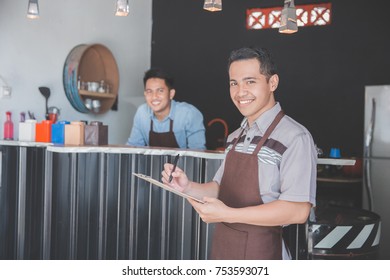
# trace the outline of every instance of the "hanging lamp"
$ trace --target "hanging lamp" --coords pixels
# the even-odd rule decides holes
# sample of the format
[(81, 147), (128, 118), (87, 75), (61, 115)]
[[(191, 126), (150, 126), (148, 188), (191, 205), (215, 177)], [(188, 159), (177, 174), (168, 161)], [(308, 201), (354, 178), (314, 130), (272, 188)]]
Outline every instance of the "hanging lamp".
[(220, 11), (222, 10), (222, 0), (205, 0), (204, 3), (203, 9), (213, 12)]
[(294, 33), (298, 31), (297, 21), (296, 10), (294, 3), (294, 0), (285, 0), (284, 3), (284, 7), (281, 14), (281, 18), (279, 30), (280, 33), (290, 34)]
[(27, 17), (27, 18), (34, 19), (38, 19), (39, 17), (39, 9), (38, 0), (29, 0), (28, 6)]
[(129, 12), (129, 5), (128, 0), (117, 0), (116, 7), (115, 17), (116, 16), (128, 16)]

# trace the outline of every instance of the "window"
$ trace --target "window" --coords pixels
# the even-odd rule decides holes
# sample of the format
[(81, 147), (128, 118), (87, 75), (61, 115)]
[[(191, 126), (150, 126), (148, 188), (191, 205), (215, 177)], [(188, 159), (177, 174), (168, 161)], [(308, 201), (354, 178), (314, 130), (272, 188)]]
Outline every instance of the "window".
[[(326, 25), (330, 24), (331, 20), (331, 3), (325, 3), (321, 4), (296, 5), (297, 23), (299, 27), (312, 26), (319, 26)], [(274, 7), (272, 8), (260, 8), (248, 9), (247, 12), (246, 23), (247, 29), (260, 29), (279, 28), (280, 22), (281, 12), (283, 7)]]

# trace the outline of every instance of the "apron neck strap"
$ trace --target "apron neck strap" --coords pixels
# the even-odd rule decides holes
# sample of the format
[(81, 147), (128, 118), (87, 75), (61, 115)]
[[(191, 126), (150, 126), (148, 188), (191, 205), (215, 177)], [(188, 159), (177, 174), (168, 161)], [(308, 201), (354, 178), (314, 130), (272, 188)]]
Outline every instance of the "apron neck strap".
[(170, 132), (173, 132), (173, 121), (174, 120), (170, 119)]
[[(265, 133), (260, 141), (257, 146), (253, 153), (253, 154), (257, 154), (258, 153), (265, 142), (267, 140), (274, 129), (283, 117), (285, 115), (282, 109), (279, 112), (271, 124), (267, 129)], [(243, 134), (245, 129), (242, 129), (239, 135), (236, 139), (233, 145), (232, 150), (234, 150), (236, 146)]]
[[(170, 119), (170, 130), (168, 131), (172, 132), (173, 130), (173, 121), (174, 120)], [(153, 121), (151, 118), (150, 127), (150, 131), (153, 131)]]
[(283, 110), (280, 110), (271, 124), (267, 129), (265, 133), (259, 142), (256, 148), (253, 153), (253, 154), (257, 155), (261, 148), (269, 137), (273, 131), (280, 121), (284, 116), (284, 114)]

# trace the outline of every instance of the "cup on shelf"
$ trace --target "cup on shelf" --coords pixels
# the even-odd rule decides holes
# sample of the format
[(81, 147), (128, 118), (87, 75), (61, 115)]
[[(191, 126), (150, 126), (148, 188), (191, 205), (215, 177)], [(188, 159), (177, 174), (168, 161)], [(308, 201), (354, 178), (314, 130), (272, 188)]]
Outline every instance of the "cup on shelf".
[(106, 81), (102, 80), (101, 79), (99, 87), (97, 91), (100, 93), (105, 93), (106, 89), (105, 82)]
[(92, 108), (92, 99), (88, 98), (86, 99), (85, 99), (84, 103), (87, 109), (91, 110)]
[(92, 106), (93, 112), (98, 113), (100, 110), (101, 104), (100, 100), (92, 100)]
[(99, 87), (99, 83), (97, 82), (88, 82), (88, 91), (96, 92), (97, 91)]
[[(331, 176), (337, 176), (341, 175), (341, 171), (342, 167), (341, 165), (329, 165), (324, 169), (326, 169), (328, 174)], [(341, 158), (341, 153), (339, 148), (331, 148), (330, 151), (329, 156), (330, 158), (339, 159)]]
[(341, 156), (340, 149), (338, 148), (331, 148), (330, 151), (329, 157), (332, 158), (340, 158)]
[(88, 90), (88, 83), (83, 81), (81, 81), (80, 88), (80, 90)]

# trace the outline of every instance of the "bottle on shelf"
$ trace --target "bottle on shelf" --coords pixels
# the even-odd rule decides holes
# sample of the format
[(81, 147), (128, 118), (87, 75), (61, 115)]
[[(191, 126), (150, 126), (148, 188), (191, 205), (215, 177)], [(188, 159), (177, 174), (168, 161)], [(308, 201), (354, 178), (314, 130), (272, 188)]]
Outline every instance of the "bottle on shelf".
[(104, 88), (106, 88), (105, 83), (105, 81), (103, 80), (101, 80), (100, 83), (98, 90), (99, 93), (105, 93), (106, 89)]
[(13, 140), (13, 133), (14, 131), (13, 124), (11, 116), (11, 112), (9, 111), (7, 111), (6, 114), (6, 120), (4, 124), (4, 140)]
[(78, 76), (77, 84), (77, 88), (78, 90), (82, 89), (81, 86), (81, 78), (82, 77)]

